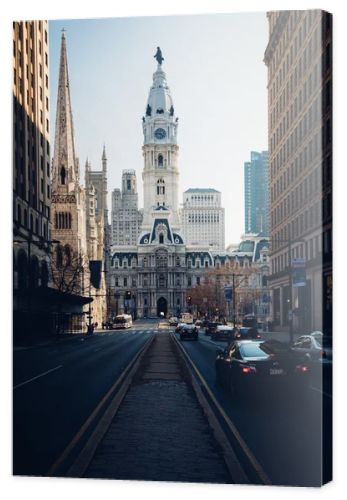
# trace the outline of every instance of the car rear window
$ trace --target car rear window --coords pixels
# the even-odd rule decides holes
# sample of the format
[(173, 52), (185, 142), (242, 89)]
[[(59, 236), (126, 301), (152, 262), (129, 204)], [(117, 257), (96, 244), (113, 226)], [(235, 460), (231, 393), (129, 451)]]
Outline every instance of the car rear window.
[(255, 343), (251, 343), (247, 344), (244, 344), (240, 346), (240, 350), (243, 357), (246, 358), (261, 358), (266, 359), (270, 356), (269, 355), (261, 349), (261, 344)]

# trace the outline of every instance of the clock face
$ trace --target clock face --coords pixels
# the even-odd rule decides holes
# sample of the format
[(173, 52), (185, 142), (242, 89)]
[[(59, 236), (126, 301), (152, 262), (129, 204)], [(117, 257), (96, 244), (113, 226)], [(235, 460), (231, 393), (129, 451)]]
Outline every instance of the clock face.
[(154, 134), (157, 139), (164, 139), (166, 137), (166, 133), (164, 129), (163, 128), (159, 128), (155, 130)]

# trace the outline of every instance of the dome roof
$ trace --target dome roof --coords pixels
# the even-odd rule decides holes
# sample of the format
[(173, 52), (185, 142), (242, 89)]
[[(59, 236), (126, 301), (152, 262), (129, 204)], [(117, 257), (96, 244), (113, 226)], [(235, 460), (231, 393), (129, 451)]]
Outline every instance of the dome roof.
[(150, 89), (147, 105), (151, 107), (152, 116), (154, 116), (166, 113), (170, 113), (170, 110), (173, 105), (173, 103), (169, 87), (167, 85), (165, 72), (162, 69), (161, 65), (158, 64), (157, 70), (153, 75), (153, 84)]

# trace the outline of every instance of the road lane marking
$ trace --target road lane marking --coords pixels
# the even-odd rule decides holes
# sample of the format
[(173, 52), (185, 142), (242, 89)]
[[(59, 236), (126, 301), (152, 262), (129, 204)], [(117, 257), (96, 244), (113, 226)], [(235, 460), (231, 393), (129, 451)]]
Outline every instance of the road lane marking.
[[(63, 452), (50, 468), (47, 473), (47, 476), (52, 476), (56, 475), (61, 467), (84, 434), (96, 417), (103, 406), (112, 395), (118, 386), (121, 386), (128, 373), (128, 368), (132, 366), (136, 363), (137, 358), (141, 356), (141, 353), (145, 351), (152, 341), (153, 337), (149, 337), (145, 342), (126, 366), (124, 369), (122, 367), (120, 374), (115, 382), (103, 397), (77, 432)], [(108, 410), (109, 406), (108, 406), (104, 413)]]
[(60, 365), (47, 371), (36, 376), (17, 385), (13, 387), (13, 391), (14, 390), (33, 381), (50, 373), (63, 367), (63, 365)]
[(310, 389), (311, 389), (321, 394), (322, 395), (326, 395), (324, 396), (331, 398), (332, 400), (332, 395), (323, 391), (322, 391), (319, 389), (315, 387), (311, 386), (310, 385)]

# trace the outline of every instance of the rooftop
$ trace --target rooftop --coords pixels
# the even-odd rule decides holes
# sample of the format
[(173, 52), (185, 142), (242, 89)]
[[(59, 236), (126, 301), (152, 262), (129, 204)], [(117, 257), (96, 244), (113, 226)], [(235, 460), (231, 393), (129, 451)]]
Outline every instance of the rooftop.
[(207, 193), (211, 192), (218, 193), (220, 192), (215, 189), (211, 188), (190, 188), (186, 190), (185, 193), (193, 192), (196, 193)]

